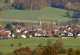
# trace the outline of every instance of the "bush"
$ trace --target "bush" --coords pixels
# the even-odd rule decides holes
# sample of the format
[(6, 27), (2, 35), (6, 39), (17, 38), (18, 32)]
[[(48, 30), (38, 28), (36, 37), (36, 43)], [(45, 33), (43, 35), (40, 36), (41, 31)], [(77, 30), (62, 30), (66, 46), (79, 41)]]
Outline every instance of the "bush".
[(44, 54), (45, 48), (46, 47), (40, 47), (36, 48), (33, 52), (33, 55), (44, 55), (45, 53)]
[(75, 55), (74, 49), (73, 48), (69, 48), (67, 51), (67, 55)]
[(56, 41), (53, 45), (55, 48), (59, 50), (60, 49), (64, 47), (64, 45), (62, 39), (60, 39)]
[(62, 54), (66, 54), (66, 49), (62, 48), (60, 49), (59, 49), (58, 53)]
[(18, 43), (18, 47), (21, 47), (22, 45), (22, 43)]
[(33, 55), (58, 55), (58, 53), (57, 49), (56, 49), (52, 46), (46, 46), (44, 47), (39, 47), (34, 50)]
[(37, 46), (39, 47), (43, 47), (42, 43), (41, 43)]
[(47, 53), (45, 54), (52, 55), (58, 55), (58, 51), (55, 47), (51, 46), (48, 46), (45, 51)]
[(14, 47), (14, 44), (10, 44), (10, 47)]
[(75, 51), (75, 55), (80, 55), (80, 49), (76, 49)]
[(14, 51), (14, 55), (32, 55), (32, 50), (28, 47), (24, 48), (17, 49)]

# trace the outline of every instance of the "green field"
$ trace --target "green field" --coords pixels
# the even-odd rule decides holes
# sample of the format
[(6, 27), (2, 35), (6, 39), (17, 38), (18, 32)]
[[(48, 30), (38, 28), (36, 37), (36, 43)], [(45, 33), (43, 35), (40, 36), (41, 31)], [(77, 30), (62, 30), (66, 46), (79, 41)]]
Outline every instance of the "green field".
[(45, 21), (49, 21), (47, 22), (52, 21), (59, 22), (59, 23), (63, 21), (64, 22), (69, 21), (67, 20), (72, 20), (68, 17), (64, 15), (66, 15), (66, 10), (55, 8), (48, 7), (50, 8), (46, 8), (39, 10), (32, 10), (34, 11), (30, 10), (13, 10), (15, 9), (9, 10), (4, 10), (0, 12), (0, 21), (4, 21), (8, 22), (11, 21), (9, 22), (14, 21), (18, 21), (23, 22), (21, 21), (26, 22), (34, 22)]
[[(9, 53), (18, 48), (22, 47), (26, 47), (27, 46), (33, 49), (35, 48), (40, 44), (44, 45), (43, 46), (47, 45), (48, 42), (54, 43), (58, 38), (28, 38), (26, 39), (22, 39), (8, 40), (0, 40), (0, 52), (3, 52), (5, 54)], [(80, 48), (80, 39), (76, 39), (72, 38), (71, 40), (63, 40), (64, 44), (64, 47), (67, 48)], [(17, 45), (20, 43), (23, 45), (21, 46)], [(11, 47), (11, 44), (15, 45), (13, 46), (15, 47)]]

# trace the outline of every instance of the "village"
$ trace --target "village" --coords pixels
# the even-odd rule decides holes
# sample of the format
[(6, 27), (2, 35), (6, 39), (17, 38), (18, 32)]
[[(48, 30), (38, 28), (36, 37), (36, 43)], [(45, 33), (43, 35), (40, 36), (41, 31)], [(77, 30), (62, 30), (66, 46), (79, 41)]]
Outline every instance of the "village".
[(0, 0), (0, 55), (80, 55), (80, 0)]
[(80, 38), (80, 25), (79, 24), (75, 25), (70, 24), (72, 25), (64, 25), (50, 24), (43, 23), (41, 24), (28, 24), (22, 23), (14, 22), (12, 23), (6, 24), (5, 27), (1, 25), (0, 28), (0, 39), (8, 39), (15, 38), (13, 39), (18, 38), (25, 38), (38, 37), (69, 37), (76, 38)]

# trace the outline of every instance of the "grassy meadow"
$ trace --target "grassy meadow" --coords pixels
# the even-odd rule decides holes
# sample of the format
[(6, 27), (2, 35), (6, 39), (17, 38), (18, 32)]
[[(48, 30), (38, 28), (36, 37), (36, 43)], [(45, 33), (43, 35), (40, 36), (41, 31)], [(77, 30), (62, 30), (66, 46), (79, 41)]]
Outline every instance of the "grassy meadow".
[[(56, 43), (54, 42), (60, 38), (28, 38), (26, 39), (17, 39), (11, 40), (13, 39), (5, 40), (0, 40), (0, 52), (4, 53), (5, 54), (12, 52), (16, 49), (23, 47), (29, 47), (33, 49), (35, 48), (40, 44), (44, 46), (46, 46), (48, 44), (50, 43), (48, 42), (52, 43)], [(69, 39), (67, 40), (63, 39), (64, 47), (67, 48), (80, 48), (80, 39), (76, 39), (72, 38), (73, 39)], [(20, 46), (18, 45), (21, 44)]]
[(48, 7), (50, 8), (46, 8), (39, 10), (33, 10), (35, 11), (29, 10), (13, 10), (15, 9), (9, 10), (5, 10), (0, 12), (0, 21), (10, 22), (13, 21), (26, 22), (39, 22), (40, 21), (49, 22), (53, 21), (61, 23), (59, 22), (66, 22), (72, 19), (68, 18), (70, 17), (65, 16), (67, 11), (62, 9), (54, 8)]

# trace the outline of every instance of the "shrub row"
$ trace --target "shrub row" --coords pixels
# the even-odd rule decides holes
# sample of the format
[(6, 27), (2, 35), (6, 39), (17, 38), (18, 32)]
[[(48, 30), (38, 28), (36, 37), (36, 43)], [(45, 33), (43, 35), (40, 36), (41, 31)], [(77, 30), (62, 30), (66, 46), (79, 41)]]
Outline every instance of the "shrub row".
[(69, 48), (67, 49), (64, 48), (64, 45), (62, 40), (58, 40), (53, 44), (49, 44), (46, 46), (39, 45), (38, 47), (33, 50), (32, 49), (28, 47), (17, 49), (13, 52), (13, 55), (57, 55), (61, 54), (72, 55), (80, 55), (80, 49)]

